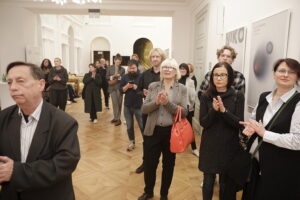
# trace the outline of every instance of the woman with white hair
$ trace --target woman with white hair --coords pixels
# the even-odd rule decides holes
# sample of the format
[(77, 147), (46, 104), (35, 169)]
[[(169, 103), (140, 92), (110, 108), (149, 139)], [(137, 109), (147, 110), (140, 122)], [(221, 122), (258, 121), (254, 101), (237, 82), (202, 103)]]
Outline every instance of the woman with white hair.
[(142, 107), (142, 112), (148, 115), (144, 131), (144, 144), (145, 152), (144, 159), (145, 169), (144, 176), (145, 186), (143, 195), (138, 198), (138, 200), (146, 200), (153, 197), (153, 191), (155, 184), (157, 167), (159, 162), (160, 155), (163, 155), (162, 160), (163, 166), (160, 196), (161, 194), (160, 200), (167, 200), (168, 192), (172, 181), (176, 154), (171, 152), (170, 151), (170, 142), (171, 130), (173, 123), (173, 117), (176, 113), (179, 104), (182, 108), (182, 117), (185, 117), (187, 113), (187, 88), (178, 82), (181, 76), (178, 65), (175, 59), (166, 59), (161, 65), (160, 71), (161, 81), (151, 83), (149, 86), (149, 93), (146, 98)]

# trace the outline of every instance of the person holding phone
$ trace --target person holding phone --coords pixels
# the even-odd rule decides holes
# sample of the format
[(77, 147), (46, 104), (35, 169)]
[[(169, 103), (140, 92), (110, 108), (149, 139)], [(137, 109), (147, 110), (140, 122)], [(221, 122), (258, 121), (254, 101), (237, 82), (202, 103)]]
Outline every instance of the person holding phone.
[(140, 76), (140, 74), (138, 70), (138, 63), (137, 61), (132, 59), (133, 60), (129, 60), (128, 65), (128, 73), (122, 76), (120, 84), (120, 91), (125, 94), (124, 107), (124, 114), (126, 122), (127, 127), (127, 131), (130, 142), (128, 148), (127, 146), (127, 151), (131, 151), (134, 150), (135, 146), (134, 119), (133, 118), (134, 115), (135, 117), (141, 132), (142, 134), (143, 130), (142, 116), (141, 107), (143, 102), (142, 97), (142, 96), (138, 94), (137, 89)]

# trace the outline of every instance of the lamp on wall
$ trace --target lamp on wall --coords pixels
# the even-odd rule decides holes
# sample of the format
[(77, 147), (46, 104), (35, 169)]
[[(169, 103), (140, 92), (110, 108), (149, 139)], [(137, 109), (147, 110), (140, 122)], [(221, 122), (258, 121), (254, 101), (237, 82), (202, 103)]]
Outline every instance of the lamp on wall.
[[(51, 0), (51, 2), (62, 5), (64, 5), (64, 4), (72, 2), (73, 3), (83, 5), (87, 3), (102, 3), (102, 0)], [(46, 2), (49, 0), (35, 0), (34, 1)]]

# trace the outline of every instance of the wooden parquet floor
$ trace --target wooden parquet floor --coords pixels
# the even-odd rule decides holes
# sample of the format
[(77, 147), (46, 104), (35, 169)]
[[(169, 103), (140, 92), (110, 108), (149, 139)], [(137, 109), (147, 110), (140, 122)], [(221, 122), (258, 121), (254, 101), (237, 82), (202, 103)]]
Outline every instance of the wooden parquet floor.
[[(136, 174), (135, 169), (141, 164), (142, 158), (142, 138), (139, 130), (135, 122), (136, 138), (136, 146), (135, 150), (127, 153), (126, 149), (129, 143), (125, 124), (116, 127), (109, 122), (112, 118), (112, 108), (108, 110), (104, 109), (102, 112), (98, 113), (98, 124), (89, 123), (89, 114), (83, 112), (84, 106), (82, 99), (77, 98), (75, 103), (68, 105), (66, 111), (68, 113), (78, 120), (79, 126), (78, 136), (79, 136), (81, 151), (81, 159), (76, 170), (73, 174), (73, 181), (77, 200), (135, 200), (143, 193), (144, 183), (143, 174)], [(202, 199), (200, 184), (202, 180), (202, 174), (198, 169), (198, 158), (192, 154), (191, 148), (188, 148), (183, 154), (177, 154), (174, 176), (169, 193), (169, 200), (198, 200)], [(161, 163), (158, 167), (156, 183), (153, 200), (158, 200), (159, 196), (161, 175)], [(215, 186), (215, 191), (213, 200), (217, 200), (218, 194), (217, 186)], [(196, 139), (198, 149), (199, 147), (199, 135), (197, 134)]]

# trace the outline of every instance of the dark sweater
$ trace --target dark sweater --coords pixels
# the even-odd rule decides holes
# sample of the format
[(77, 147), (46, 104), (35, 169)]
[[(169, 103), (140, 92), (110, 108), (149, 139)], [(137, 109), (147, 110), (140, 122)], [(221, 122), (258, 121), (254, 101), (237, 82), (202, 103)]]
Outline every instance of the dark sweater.
[[(239, 127), (240, 129), (239, 121), (243, 120), (244, 112), (244, 96), (242, 93), (238, 93), (234, 92), (234, 90), (230, 88), (227, 92), (217, 94), (212, 97), (205, 94), (205, 93), (201, 95), (200, 116), (200, 123), (204, 129), (202, 133), (201, 142), (200, 154), (199, 161), (199, 169), (206, 173), (222, 173), (226, 169), (227, 165), (233, 157), (236, 151), (239, 150)], [(227, 112), (223, 113), (216, 111), (212, 108), (212, 98), (218, 95), (221, 97)]]
[(140, 78), (138, 86), (138, 93), (144, 97), (143, 93), (143, 89), (147, 89), (148, 91), (148, 88), (150, 84), (150, 83), (160, 81), (160, 72), (156, 73), (154, 72), (153, 67), (143, 72)]
[[(51, 90), (63, 90), (67, 89), (68, 74), (66, 69), (63, 67), (62, 66), (60, 70), (56, 70), (56, 69), (54, 66), (50, 71), (49, 73), (48, 80), (50, 87)], [(53, 79), (57, 74), (61, 79), (60, 81), (54, 80)]]
[(141, 107), (143, 102), (142, 97), (140, 94), (138, 94), (137, 90), (132, 89), (134, 88), (130, 88), (125, 92), (123, 92), (123, 89), (122, 89), (129, 81), (133, 81), (134, 83), (134, 84), (138, 85), (139, 79), (142, 76), (139, 74), (135, 77), (130, 77), (129, 74), (125, 74), (124, 76), (123, 74), (120, 84), (120, 88), (121, 92), (126, 94), (125, 95), (124, 104), (125, 106), (140, 109)]

